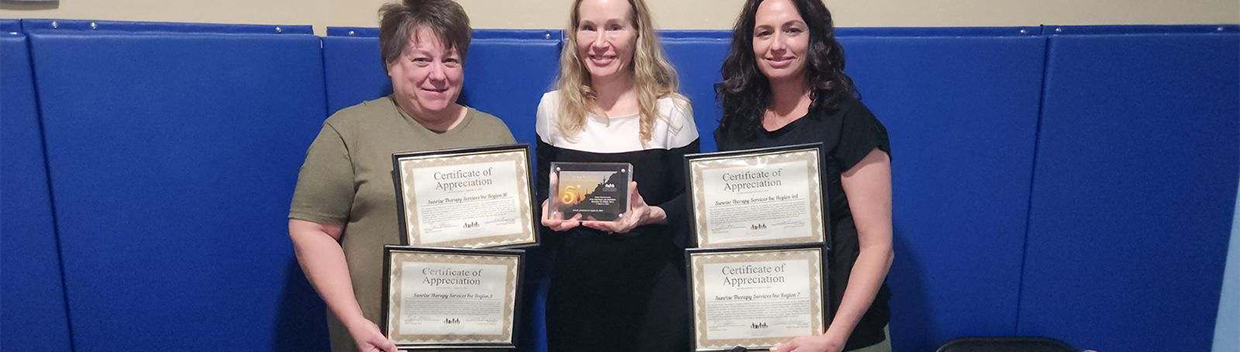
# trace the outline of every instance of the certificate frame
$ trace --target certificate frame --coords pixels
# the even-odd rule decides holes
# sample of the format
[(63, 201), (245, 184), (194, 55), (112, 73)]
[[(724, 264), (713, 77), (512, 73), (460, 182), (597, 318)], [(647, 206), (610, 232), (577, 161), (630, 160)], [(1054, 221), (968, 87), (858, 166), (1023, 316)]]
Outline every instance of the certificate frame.
[[(823, 334), (829, 325), (832, 315), (829, 298), (829, 250), (823, 244), (787, 244), (763, 246), (711, 248), (694, 248), (685, 250), (688, 283), (691, 337), (688, 351), (699, 352), (719, 352), (730, 351), (737, 346), (742, 346), (751, 351), (768, 351), (774, 344), (786, 341), (797, 336)], [(765, 258), (779, 260), (783, 259), (806, 260), (810, 262), (809, 283), (810, 315), (811, 321), (809, 334), (790, 336), (773, 336), (767, 337), (710, 339), (707, 332), (710, 327), (704, 321), (706, 317), (705, 297), (711, 293), (706, 290), (704, 270), (706, 265), (711, 264), (743, 263), (750, 259), (760, 259)]]
[[(783, 146), (719, 152), (689, 154), (685, 156), (684, 169), (689, 200), (686, 204), (690, 219), (690, 239), (694, 247), (707, 248), (717, 248), (811, 243), (822, 244), (829, 244), (830, 238), (829, 227), (830, 219), (827, 190), (824, 186), (823, 173), (824, 152), (822, 143), (809, 143)], [(752, 165), (768, 161), (787, 162), (803, 161), (807, 162), (808, 189), (804, 190), (805, 197), (816, 198), (808, 200), (810, 234), (806, 236), (783, 238), (764, 238), (758, 237), (751, 240), (727, 241), (713, 240), (708, 230), (707, 211), (703, 205), (706, 201), (706, 192), (703, 179), (705, 172), (712, 169), (735, 168), (735, 163), (746, 162)]]
[[(522, 312), (523, 276), (525, 261), (525, 251), (518, 249), (487, 249), (424, 247), (385, 245), (383, 260), (384, 273), (381, 306), (380, 328), (384, 335), (393, 341), (399, 350), (448, 350), (459, 349), (482, 350), (510, 350), (516, 348), (521, 327), (520, 317)], [(399, 273), (394, 272), (393, 262), (404, 259), (414, 260), (434, 258), (440, 261), (429, 261), (428, 264), (468, 264), (493, 265), (508, 260), (516, 260), (507, 269), (507, 277), (505, 281), (505, 302), (502, 332), (498, 335), (461, 335), (457, 338), (448, 338), (452, 335), (414, 334), (398, 334), (393, 332), (399, 329), (399, 319), (393, 319), (393, 315), (400, 317), (399, 287), (393, 287), (394, 282), (400, 282)]]
[[(413, 152), (399, 152), (392, 155), (392, 175), (395, 189), (401, 244), (409, 246), (478, 248), (520, 248), (536, 246), (539, 242), (538, 224), (535, 218), (535, 201), (530, 164), (530, 147), (526, 144), (490, 146)], [(419, 225), (420, 215), (416, 190), (417, 180), (407, 174), (418, 168), (429, 168), (468, 165), (472, 162), (476, 164), (510, 161), (517, 163), (518, 169), (513, 171), (517, 188), (509, 190), (517, 199), (519, 230), (458, 240), (428, 242)], [(480, 225), (474, 221), (473, 226)]]

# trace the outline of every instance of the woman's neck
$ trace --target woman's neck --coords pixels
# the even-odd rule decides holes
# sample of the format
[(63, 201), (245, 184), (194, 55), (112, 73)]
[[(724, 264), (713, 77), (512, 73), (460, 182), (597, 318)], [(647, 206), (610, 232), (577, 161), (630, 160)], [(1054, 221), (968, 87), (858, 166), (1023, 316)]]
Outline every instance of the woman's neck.
[(804, 102), (808, 101), (808, 90), (802, 79), (788, 79), (778, 82), (771, 82), (771, 99), (768, 105), (768, 109), (780, 115), (788, 115), (800, 105)]
[(603, 79), (593, 78), (591, 81), (591, 87), (596, 95), (594, 101), (599, 112), (608, 117), (615, 116), (622, 116), (634, 114), (638, 111), (637, 96), (633, 76), (621, 74), (609, 79)]
[(770, 86), (771, 92), (771, 97), (762, 120), (763, 127), (770, 131), (779, 129), (807, 114), (811, 103), (809, 91), (802, 79), (787, 79), (782, 81), (772, 81)]
[(455, 103), (450, 105), (442, 111), (433, 112), (429, 110), (418, 112), (405, 106), (413, 103), (401, 102), (398, 98), (397, 105), (403, 112), (425, 128), (437, 133), (444, 133), (455, 127), (462, 121), (466, 111), (461, 105)]

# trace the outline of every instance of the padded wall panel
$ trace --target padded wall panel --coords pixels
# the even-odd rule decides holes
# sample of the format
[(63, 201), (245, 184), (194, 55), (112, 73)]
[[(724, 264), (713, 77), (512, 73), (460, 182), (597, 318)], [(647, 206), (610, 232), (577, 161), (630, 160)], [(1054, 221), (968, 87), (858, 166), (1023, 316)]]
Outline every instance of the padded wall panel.
[[(722, 112), (715, 98), (714, 85), (722, 80), (720, 69), (729, 47), (730, 39), (717, 34), (728, 32), (715, 32), (695, 33), (673, 32), (667, 34), (663, 42), (668, 58), (678, 71), (680, 79), (680, 92), (691, 100), (696, 124), (700, 135), (702, 152), (711, 152), (717, 150), (713, 134), (718, 125)], [(690, 33), (698, 37), (689, 37)]]
[(900, 351), (930, 351), (953, 337), (1014, 334), (1029, 190), (1043, 68), (1045, 38), (1023, 35), (1014, 28), (1006, 37), (989, 34), (978, 36), (882, 36), (842, 37), (848, 72), (856, 83), (863, 101), (888, 128), (892, 151), (893, 213), (895, 260), (887, 280), (893, 294), (891, 301), (893, 346)]
[(559, 39), (497, 39), (475, 39), (471, 45), (466, 65), (466, 80), (461, 99), (463, 103), (495, 115), (503, 119), (519, 143), (536, 144), (534, 125), (538, 103), (545, 92), (550, 91), (558, 71)]
[(74, 340), (79, 351), (131, 351), (158, 348), (187, 351), (326, 350), (323, 306), (296, 267), (287, 233), (288, 206), (305, 151), (319, 129), (326, 113), (319, 38), (306, 34), (96, 33), (60, 29), (30, 32), (64, 261), (67, 294)]
[(0, 216), (0, 335), (0, 346), (11, 351), (69, 351), (71, 347), (60, 266), (44, 157), (42, 133), (40, 127), (26, 36), (16, 32), (20, 30), (17, 21), (0, 21), (0, 88)]
[(1240, 34), (1167, 34), (1052, 36), (1030, 214), (1029, 235), (1018, 333), (1060, 337), (1076, 347), (1108, 351), (1204, 351), (1210, 349), (1222, 278), (1240, 163)]
[(391, 94), (392, 88), (379, 52), (378, 37), (342, 36), (330, 36), (322, 38), (329, 115), (350, 106)]
[(88, 20), (56, 19), (26, 19), (21, 21), (22, 30), (26, 32), (51, 30), (81, 32), (122, 34), (127, 33), (137, 33), (168, 34), (172, 33), (191, 34), (313, 34), (313, 26), (305, 25), (258, 25), (236, 24), (189, 23)]

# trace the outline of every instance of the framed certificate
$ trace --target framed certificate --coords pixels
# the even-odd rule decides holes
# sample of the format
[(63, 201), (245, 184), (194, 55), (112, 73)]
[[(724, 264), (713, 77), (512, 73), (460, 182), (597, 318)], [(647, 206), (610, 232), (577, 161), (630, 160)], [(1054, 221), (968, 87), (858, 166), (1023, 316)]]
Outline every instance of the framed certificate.
[(777, 343), (799, 336), (819, 335), (825, 331), (829, 307), (826, 294), (827, 266), (821, 244), (799, 244), (762, 247), (707, 249), (687, 249), (693, 337), (690, 351), (727, 351), (739, 345), (748, 349), (768, 349)]
[(820, 170), (821, 144), (805, 144), (784, 147), (687, 155), (685, 164), (688, 190), (690, 195), (689, 211), (692, 216), (693, 239), (697, 247), (706, 248), (805, 243), (825, 243), (827, 214)]
[(629, 210), (630, 192), (629, 186), (632, 179), (633, 165), (626, 163), (565, 163), (555, 162), (550, 165), (549, 207), (551, 211), (550, 218), (566, 219), (578, 216), (583, 220), (592, 220), (611, 221), (617, 219)]
[(473, 249), (410, 247), (389, 245), (384, 247), (384, 272), (381, 329), (400, 349), (509, 349), (516, 347), (520, 301), (524, 251), (511, 249)]
[(526, 144), (478, 148), (392, 154), (402, 245), (478, 248), (487, 247), (510, 247), (536, 245), (538, 240), (536, 228), (529, 163), (529, 148)]

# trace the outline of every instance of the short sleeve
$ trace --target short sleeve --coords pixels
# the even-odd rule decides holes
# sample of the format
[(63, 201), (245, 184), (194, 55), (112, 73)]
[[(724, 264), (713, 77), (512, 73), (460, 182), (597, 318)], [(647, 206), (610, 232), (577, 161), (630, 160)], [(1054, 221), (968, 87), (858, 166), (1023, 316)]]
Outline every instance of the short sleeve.
[(307, 151), (306, 160), (301, 167), (288, 218), (327, 224), (344, 224), (348, 219), (355, 191), (353, 184), (354, 177), (352, 162), (346, 145), (338, 130), (326, 123), (321, 131)]
[(670, 171), (671, 189), (675, 196), (658, 206), (663, 209), (667, 217), (667, 232), (671, 234), (672, 244), (679, 250), (686, 248), (689, 242), (688, 235), (690, 231), (689, 227), (692, 221), (687, 210), (687, 199), (683, 161), (685, 155), (700, 152), (699, 136), (690, 102), (686, 99), (675, 97), (671, 99), (671, 107), (667, 114), (669, 121), (669, 126), (666, 143), (667, 150), (665, 162)]
[(549, 144), (552, 143), (552, 129), (556, 119), (554, 109), (556, 109), (558, 100), (557, 96), (557, 92), (553, 91), (544, 94), (540, 100), (536, 111), (535, 132), (538, 139)]
[(834, 157), (839, 162), (841, 173), (849, 170), (858, 163), (874, 149), (878, 149), (890, 155), (891, 154), (887, 130), (884, 126), (865, 105), (858, 101), (850, 99), (841, 104), (840, 110), (842, 114), (841, 118), (839, 143), (834, 150)]
[(665, 142), (668, 149), (682, 148), (698, 140), (699, 136), (694, 118), (692, 106), (690, 102), (686, 99), (676, 97), (671, 98), (670, 108), (667, 113), (668, 121), (668, 128), (667, 139)]

